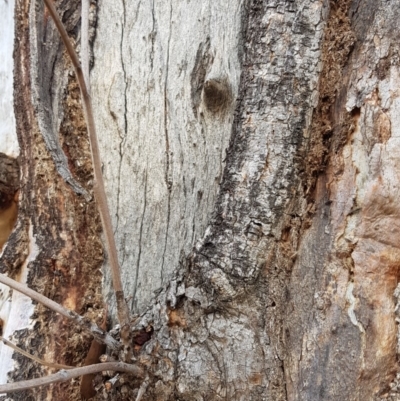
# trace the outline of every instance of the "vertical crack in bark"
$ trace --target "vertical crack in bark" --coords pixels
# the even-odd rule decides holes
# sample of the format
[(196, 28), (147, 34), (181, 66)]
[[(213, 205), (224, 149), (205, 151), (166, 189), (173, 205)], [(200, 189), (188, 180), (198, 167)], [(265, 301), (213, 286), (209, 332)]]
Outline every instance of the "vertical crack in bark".
[(137, 261), (136, 266), (135, 282), (134, 283), (133, 295), (131, 311), (134, 312), (134, 307), (136, 300), (136, 294), (137, 290), (139, 273), (142, 248), (142, 243), (143, 225), (146, 211), (147, 203), (147, 194), (148, 172), (148, 163), (146, 166), (145, 174), (144, 197), (144, 203), (141, 220), (139, 235), (139, 245)]
[(165, 180), (168, 192), (167, 215), (167, 220), (165, 238), (162, 260), (160, 275), (162, 284), (164, 280), (164, 273), (165, 255), (167, 247), (168, 238), (169, 234), (169, 230), (171, 207), (171, 194), (173, 182), (172, 171), (172, 155), (170, 151), (170, 141), (168, 129), (168, 115), (169, 111), (168, 94), (168, 82), (169, 66), (170, 48), (170, 44), (172, 33), (172, 2), (170, 8), (170, 26), (167, 49), (166, 70), (165, 76), (164, 91), (164, 128), (166, 151), (166, 157)]
[(152, 30), (150, 34), (151, 36), (151, 43), (150, 62), (150, 67), (151, 71), (153, 71), (154, 53), (154, 46), (155, 42), (156, 30), (155, 26), (156, 24), (155, 15), (154, 0), (152, 0), (152, 9), (151, 7), (152, 15)]
[[(121, 22), (121, 30), (120, 51), (121, 63), (124, 81), (124, 96), (123, 94), (124, 104), (123, 116), (124, 122), (124, 129), (122, 133), (120, 133), (119, 151), (120, 159), (119, 161), (117, 195), (116, 205), (117, 203), (116, 218), (116, 223), (114, 231), (114, 235), (116, 235), (118, 231), (119, 223), (119, 211), (121, 206), (120, 204), (121, 182), (121, 177), (122, 167), (124, 155), (124, 146), (126, 138), (128, 132), (127, 103), (127, 94), (128, 86), (126, 68), (124, 58), (124, 42), (125, 38), (126, 16), (126, 7), (125, 0), (122, 0), (123, 12), (123, 18)], [(125, 258), (124, 250), (122, 251)], [(119, 126), (118, 131), (120, 132)]]

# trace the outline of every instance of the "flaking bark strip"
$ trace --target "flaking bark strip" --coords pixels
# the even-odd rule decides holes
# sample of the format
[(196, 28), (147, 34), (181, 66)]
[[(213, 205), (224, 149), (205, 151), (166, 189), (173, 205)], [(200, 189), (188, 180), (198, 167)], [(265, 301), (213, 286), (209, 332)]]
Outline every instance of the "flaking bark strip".
[[(31, 64), (32, 90), (32, 99), (41, 133), (58, 172), (64, 180), (78, 194), (84, 196), (87, 201), (91, 200), (91, 196), (87, 191), (73, 176), (69, 167), (67, 158), (61, 146), (58, 134), (60, 126), (60, 122), (63, 112), (61, 107), (60, 94), (64, 91), (65, 79), (65, 72), (58, 77), (61, 84), (55, 87), (50, 87), (53, 83), (53, 75), (59, 73), (58, 71), (68, 71), (67, 64), (63, 58), (64, 52), (60, 53), (58, 46), (47, 47), (46, 42), (39, 41), (43, 37), (51, 43), (60, 43), (60, 40), (54, 37), (58, 34), (52, 22), (44, 26), (40, 19), (41, 12), (35, 7), (30, 14), (30, 22), (29, 26), (32, 40), (30, 42), (32, 59)], [(42, 10), (43, 4), (39, 3), (38, 8)], [(58, 68), (61, 64), (64, 68), (60, 70)]]

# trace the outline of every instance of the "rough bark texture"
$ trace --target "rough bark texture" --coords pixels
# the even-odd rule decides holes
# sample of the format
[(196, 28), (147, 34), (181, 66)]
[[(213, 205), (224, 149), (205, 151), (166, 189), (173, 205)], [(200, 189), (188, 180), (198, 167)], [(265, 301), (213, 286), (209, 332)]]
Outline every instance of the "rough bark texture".
[[(399, 138), (396, 131), (400, 126), (398, 28), (400, 8), (396, 1), (260, 0), (193, 2), (157, 1), (98, 2), (98, 22), (91, 82), (109, 195), (127, 295), (132, 298), (134, 356), (146, 370), (146, 382), (121, 374), (112, 386), (97, 379), (97, 400), (132, 400), (143, 391), (142, 401), (241, 400), (295, 401), (302, 400), (400, 400), (398, 368), (399, 261)], [(92, 178), (88, 146), (76, 83), (58, 38), (40, 3), (19, 1), (16, 8), (15, 79), (15, 108), (21, 153), (20, 211), (17, 224), (1, 257), (1, 269), (60, 302), (94, 318), (101, 316), (102, 307), (100, 266), (103, 262), (97, 213), (90, 196)], [(30, 324), (28, 318), (34, 306), (12, 294), (13, 316), (25, 305), (26, 315), (19, 328), (5, 320), (5, 331), (29, 351), (60, 363), (83, 363), (90, 341), (41, 307), (36, 307)], [(78, 400), (78, 382), (11, 396), (15, 400)], [(79, 5), (65, 0), (58, 5), (73, 40), (79, 38)], [(12, 380), (44, 373), (44, 369), (15, 356), (19, 365), (10, 375)], [(107, 272), (103, 291), (111, 299)]]
[[(395, 312), (396, 301), (394, 294), (399, 278), (398, 223), (399, 148), (396, 122), (399, 115), (397, 88), (399, 80), (398, 70), (398, 21), (400, 9), (396, 3), (363, 1), (359, 2), (340, 2), (332, 7), (331, 22), (327, 27), (326, 44), (330, 37), (341, 37), (342, 45), (334, 52), (338, 57), (326, 60), (326, 73), (321, 76), (321, 94), (327, 83), (334, 91), (335, 97), (322, 98), (320, 104), (325, 106), (324, 114), (330, 141), (329, 162), (325, 172), (319, 176), (314, 196), (316, 212), (309, 230), (304, 234), (290, 283), (290, 298), (287, 325), (288, 354), (286, 374), (289, 400), (335, 400), (340, 399), (353, 400), (398, 399), (397, 383), (390, 384), (398, 370), (396, 349), (398, 333)], [(332, 52), (336, 47), (334, 42), (325, 52)], [(351, 50), (347, 62), (343, 63), (343, 57)], [(354, 41), (354, 47), (348, 47)]]
[(301, 224), (300, 216), (306, 214), (307, 204), (304, 199), (302, 177), (303, 163), (309, 144), (312, 111), (317, 99), (317, 87), (320, 70), (319, 55), (323, 33), (324, 19), (327, 10), (321, 2), (281, 3), (250, 2), (243, 5), (243, 42), (242, 75), (225, 170), (213, 217), (204, 237), (196, 246), (188, 262), (188, 271), (182, 280), (173, 281), (165, 294), (161, 296), (152, 310), (143, 316), (137, 327), (154, 325), (154, 336), (142, 353), (156, 354), (158, 361), (150, 367), (156, 384), (148, 390), (145, 399), (172, 400), (228, 399), (245, 400), (286, 400), (284, 368), (285, 349), (282, 325), (287, 300), (285, 291)]

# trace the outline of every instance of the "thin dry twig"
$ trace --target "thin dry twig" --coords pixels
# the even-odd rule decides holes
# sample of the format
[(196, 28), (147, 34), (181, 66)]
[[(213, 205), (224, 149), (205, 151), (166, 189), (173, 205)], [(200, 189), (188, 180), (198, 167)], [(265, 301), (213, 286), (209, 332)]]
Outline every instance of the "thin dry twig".
[(117, 302), (118, 318), (121, 325), (121, 336), (124, 340), (124, 333), (129, 326), (130, 316), (127, 304), (124, 295), (117, 251), (114, 237), (112, 224), (105, 191), (101, 167), (101, 162), (90, 95), (88, 91), (83, 72), (79, 60), (66, 31), (51, 0), (44, 0), (47, 8), (60, 34), (64, 44), (71, 59), (81, 91), (83, 107), (88, 131), (95, 179), (94, 186), (94, 192), (102, 222), (111, 269), (113, 285)]
[(3, 343), (22, 355), (40, 364), (51, 368), (60, 369), (71, 369), (75, 367), (61, 364), (59, 364), (45, 361), (25, 351), (14, 344), (8, 340), (1, 336), (0, 337), (0, 341), (4, 342)]
[(65, 317), (72, 320), (96, 338), (100, 342), (105, 344), (114, 350), (118, 350), (121, 346), (119, 342), (106, 332), (99, 328), (96, 324), (81, 316), (75, 312), (64, 307), (50, 299), (42, 295), (22, 284), (0, 273), (0, 282), (24, 294), (34, 300), (42, 304)]
[(0, 386), (0, 393), (10, 393), (18, 391), (25, 390), (47, 385), (58, 382), (64, 382), (83, 375), (97, 373), (103, 371), (114, 371), (130, 373), (138, 377), (143, 377), (143, 369), (137, 366), (121, 362), (110, 362), (108, 363), (102, 363), (81, 367), (75, 368), (68, 370), (61, 370), (54, 374), (49, 375), (45, 377), (1, 385)]

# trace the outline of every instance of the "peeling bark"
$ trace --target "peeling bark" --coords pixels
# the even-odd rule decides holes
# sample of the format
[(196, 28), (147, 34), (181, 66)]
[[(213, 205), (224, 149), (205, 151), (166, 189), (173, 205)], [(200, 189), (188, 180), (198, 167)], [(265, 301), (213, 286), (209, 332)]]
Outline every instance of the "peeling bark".
[[(316, 209), (310, 228), (304, 236), (293, 271), (290, 287), (291, 301), (287, 321), (288, 344), (287, 377), (290, 400), (307, 400), (312, 399), (335, 400), (339, 398), (355, 400), (399, 399), (396, 384), (390, 385), (398, 370), (396, 345), (398, 336), (395, 318), (395, 303), (394, 292), (398, 282), (397, 217), (396, 195), (397, 179), (397, 142), (395, 130), (397, 96), (395, 88), (398, 77), (396, 70), (398, 46), (397, 30), (392, 29), (397, 23), (399, 9), (395, 6), (389, 13), (386, 2), (343, 2), (345, 14), (351, 24), (341, 24), (347, 31), (334, 35), (345, 40), (341, 55), (351, 43), (351, 37), (356, 39), (354, 48), (346, 59), (338, 57), (339, 64), (328, 65), (329, 70), (339, 70), (342, 77), (337, 86), (334, 103), (329, 104), (325, 114), (331, 137), (331, 146), (328, 154), (329, 160), (326, 170), (319, 178), (314, 197)], [(333, 16), (340, 7), (333, 7)]]
[[(15, 12), (16, 33), (14, 67), (16, 89), (14, 93), (18, 140), (20, 145), (21, 186), (18, 218), (16, 226), (4, 250), (1, 260), (1, 271), (65, 306), (95, 320), (101, 321), (103, 313), (103, 298), (101, 292), (101, 268), (103, 257), (99, 228), (99, 219), (94, 202), (88, 203), (74, 192), (57, 171), (51, 148), (46, 146), (45, 134), (53, 135), (53, 140), (68, 150), (71, 157), (70, 168), (80, 182), (84, 182), (89, 190), (92, 177), (90, 158), (81, 109), (74, 112), (74, 103), (80, 91), (70, 83), (69, 93), (66, 89), (69, 67), (63, 53), (59, 53), (57, 36), (48, 19), (43, 18), (43, 6), (35, 2), (17, 2)], [(18, 303), (19, 295), (15, 292), (11, 294), (7, 292), (4, 305), (11, 304), (11, 308), (3, 309), (4, 331), (8, 339), (27, 351), (47, 360), (69, 365), (76, 365), (83, 361), (91, 341), (91, 337), (39, 305), (34, 305), (28, 300)], [(79, 385), (70, 392), (70, 382), (61, 385), (16, 393), (12, 399), (25, 400), (65, 399), (66, 394), (71, 399), (78, 399)], [(14, 353), (15, 366), (9, 374), (12, 381), (43, 375), (52, 371)], [(41, 82), (48, 80), (51, 91), (37, 98), (31, 94), (38, 80), (31, 78), (39, 74), (42, 78)], [(41, 53), (41, 57), (32, 49), (38, 43), (49, 47), (50, 51)], [(47, 133), (43, 131), (46, 126), (41, 118), (53, 121)], [(71, 139), (59, 130), (61, 120), (68, 135), (75, 134)], [(37, 30), (33, 16), (36, 12), (42, 17), (36, 22), (41, 29)], [(79, 17), (79, 12), (71, 25), (66, 24), (72, 31)], [(66, 147), (68, 141), (73, 143), (78, 152), (74, 152), (71, 145)], [(62, 104), (68, 104), (68, 109), (62, 110)]]

